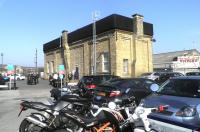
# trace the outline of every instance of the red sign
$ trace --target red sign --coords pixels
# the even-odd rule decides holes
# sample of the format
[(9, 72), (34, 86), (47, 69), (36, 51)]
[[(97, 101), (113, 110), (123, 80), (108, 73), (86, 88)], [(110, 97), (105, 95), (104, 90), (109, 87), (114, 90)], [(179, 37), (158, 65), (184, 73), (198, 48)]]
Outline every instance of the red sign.
[(7, 71), (7, 75), (8, 73), (9, 75), (14, 74), (14, 71)]
[(65, 71), (59, 71), (59, 74), (65, 74)]
[(199, 61), (199, 57), (197, 56), (185, 56), (187, 57), (183, 56), (185, 57), (178, 57), (178, 61), (184, 63), (191, 63), (198, 62)]

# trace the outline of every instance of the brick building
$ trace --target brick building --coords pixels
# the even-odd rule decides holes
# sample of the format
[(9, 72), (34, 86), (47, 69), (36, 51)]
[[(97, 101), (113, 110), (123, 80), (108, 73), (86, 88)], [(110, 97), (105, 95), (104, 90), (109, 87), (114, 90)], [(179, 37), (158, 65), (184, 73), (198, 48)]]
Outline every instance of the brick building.
[[(97, 39), (96, 48), (96, 62), (97, 74), (112, 74), (117, 75), (123, 77), (134, 77), (139, 76), (141, 73), (153, 71), (152, 60), (152, 51), (153, 25), (149, 23), (143, 21), (143, 16), (136, 14), (132, 16), (132, 18), (127, 17), (116, 14), (112, 14), (96, 22), (96, 41)], [(66, 75), (70, 72), (78, 71), (80, 77), (84, 75), (88, 75), (92, 74), (93, 60), (93, 35), (92, 24), (83, 27), (72, 32), (68, 33), (68, 31), (63, 31), (62, 36), (43, 45), (44, 57), (45, 62), (44, 67), (45, 76), (48, 77), (48, 75), (58, 71), (58, 65), (64, 64), (66, 69)]]

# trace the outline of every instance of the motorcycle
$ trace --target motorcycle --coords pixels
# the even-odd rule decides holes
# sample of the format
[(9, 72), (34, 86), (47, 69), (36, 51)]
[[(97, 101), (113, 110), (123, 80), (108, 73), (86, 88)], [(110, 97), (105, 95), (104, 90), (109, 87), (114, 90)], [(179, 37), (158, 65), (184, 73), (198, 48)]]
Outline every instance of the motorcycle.
[[(152, 129), (148, 119), (148, 115), (153, 112), (163, 112), (169, 106), (160, 106), (157, 108), (145, 108), (141, 106), (136, 107), (128, 105), (120, 106), (113, 102), (109, 102), (108, 107), (103, 107), (99, 108), (96, 112), (91, 111), (93, 118), (89, 118), (73, 114), (73, 112), (68, 112), (64, 114), (65, 116), (76, 123), (76, 128), (82, 129), (80, 130), (83, 131), (93, 131), (97, 132), (112, 131), (122, 132), (126, 131), (137, 132), (158, 132), (158, 130)], [(127, 100), (122, 100), (123, 104), (129, 104), (133, 100), (129, 99)]]
[(27, 110), (30, 109), (38, 111), (33, 113), (32, 113), (24, 119), (21, 123), (19, 128), (19, 132), (31, 132), (35, 131), (40, 132), (54, 132), (67, 131), (67, 128), (71, 127), (69, 122), (68, 120), (66, 124), (67, 117), (66, 119), (63, 115), (64, 114), (66, 110), (71, 110), (73, 109), (76, 114), (83, 114), (87, 113), (88, 109), (90, 106), (90, 100), (83, 98), (78, 97), (80, 96), (72, 95), (63, 95), (61, 99), (53, 103), (49, 104), (45, 104), (41, 102), (35, 102), (22, 100), (21, 104), (20, 105), (20, 111), (18, 116), (20, 116), (22, 112)]
[(75, 128), (79, 128), (79, 131), (91, 131), (95, 132), (114, 131), (126, 131), (130, 130), (131, 126), (130, 124), (125, 124), (123, 125), (127, 127), (121, 128), (120, 129), (120, 124), (124, 123), (131, 113), (133, 113), (136, 106), (136, 103), (134, 102), (135, 98), (134, 97), (130, 97), (130, 98), (108, 103), (107, 106), (105, 104), (100, 107), (93, 105), (91, 108), (90, 112), (92, 116), (88, 117), (89, 116), (81, 116), (74, 113), (72, 112), (74, 111), (69, 111), (64, 114), (65, 117), (74, 122), (74, 124)]
[(50, 90), (50, 94), (51, 96), (55, 101), (60, 99), (63, 95), (75, 95), (80, 96), (79, 93), (79, 89), (75, 86), (66, 86), (62, 88), (53, 88)]

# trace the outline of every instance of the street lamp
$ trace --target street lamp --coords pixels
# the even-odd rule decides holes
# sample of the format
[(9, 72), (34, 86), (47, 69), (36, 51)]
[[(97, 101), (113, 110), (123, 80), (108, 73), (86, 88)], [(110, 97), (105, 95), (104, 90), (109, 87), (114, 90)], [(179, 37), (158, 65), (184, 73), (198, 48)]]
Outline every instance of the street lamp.
[(3, 72), (3, 53), (1, 53), (2, 61), (1, 68), (1, 72)]
[(92, 25), (93, 29), (93, 41), (92, 39), (93, 43), (93, 63), (92, 70), (93, 68), (92, 73), (94, 75), (96, 75), (97, 70), (96, 61), (96, 42), (97, 44), (96, 39), (96, 25), (97, 17), (98, 17), (100, 13), (96, 11), (92, 13), (93, 23), (93, 27)]

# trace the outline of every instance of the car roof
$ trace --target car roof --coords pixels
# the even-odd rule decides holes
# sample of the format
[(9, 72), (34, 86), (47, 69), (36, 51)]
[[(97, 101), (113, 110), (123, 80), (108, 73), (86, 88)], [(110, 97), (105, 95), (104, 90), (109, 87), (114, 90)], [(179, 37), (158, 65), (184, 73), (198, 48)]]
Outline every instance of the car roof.
[(105, 76), (110, 76), (119, 77), (115, 75), (87, 75), (82, 77), (92, 77)]
[(180, 76), (178, 77), (173, 77), (170, 79), (189, 79), (196, 80), (200, 80), (200, 76)]
[(114, 80), (148, 80), (153, 81), (153, 80), (145, 78), (141, 78), (140, 77), (136, 78), (118, 78)]

